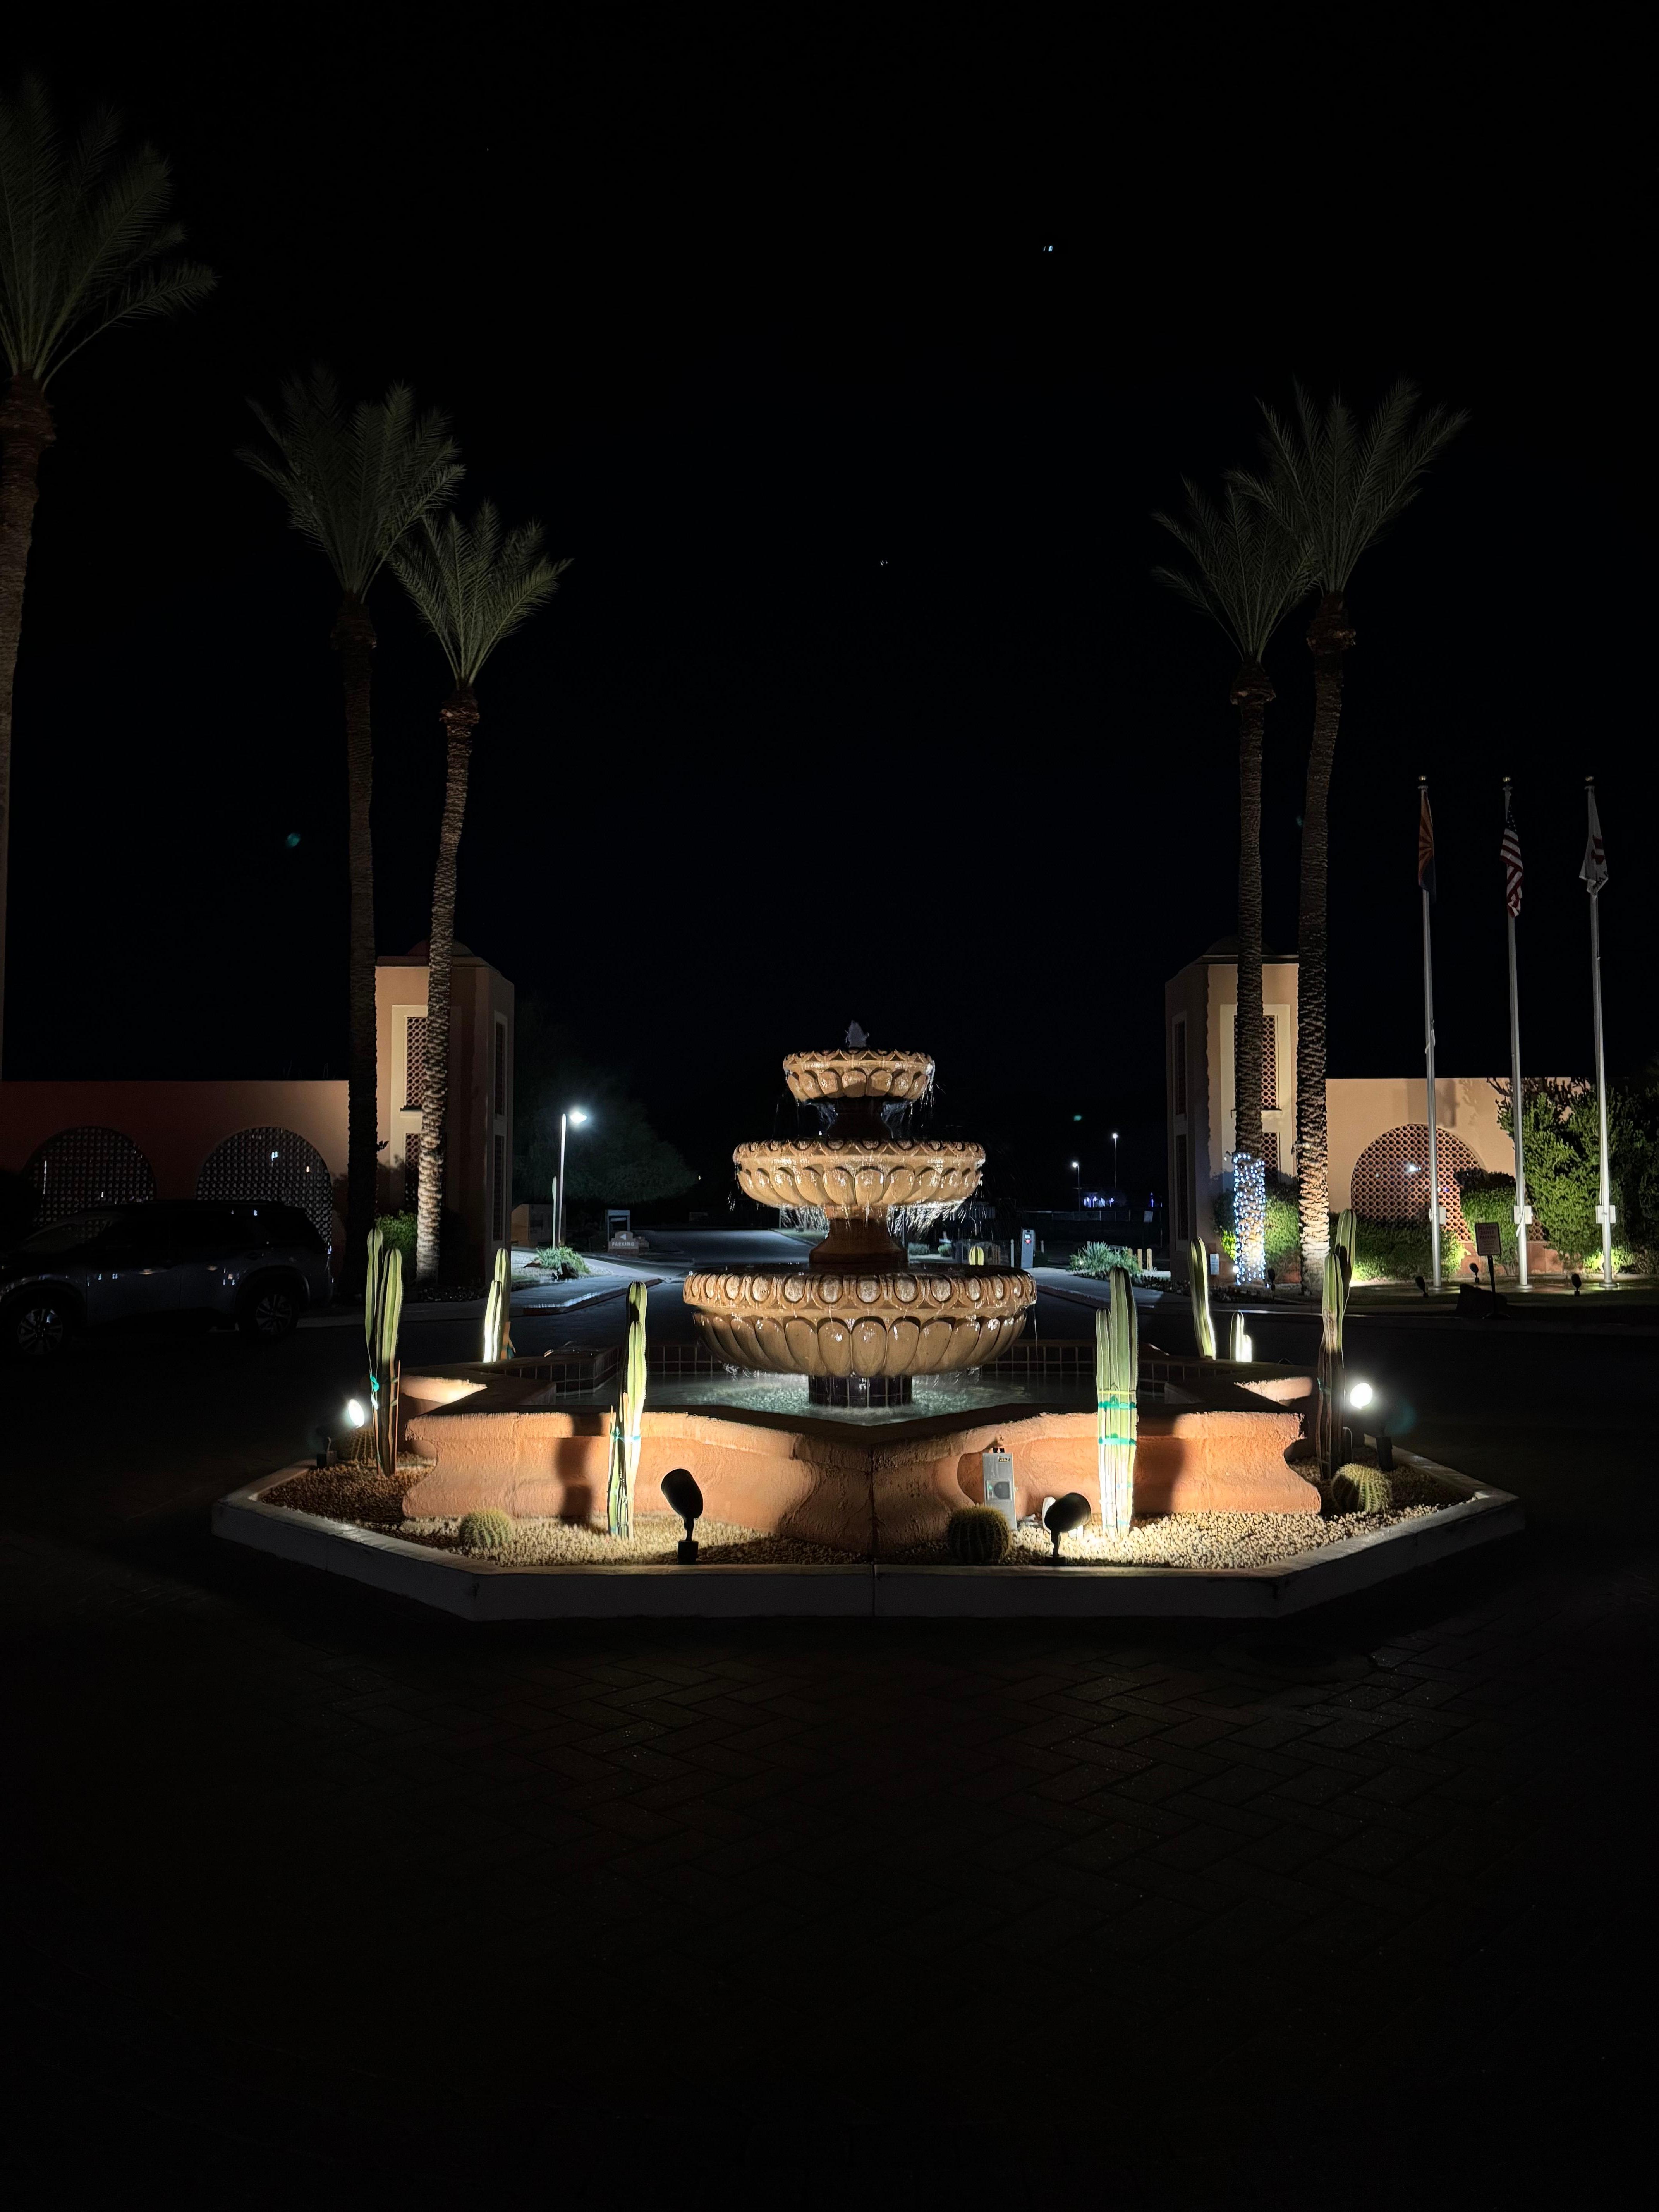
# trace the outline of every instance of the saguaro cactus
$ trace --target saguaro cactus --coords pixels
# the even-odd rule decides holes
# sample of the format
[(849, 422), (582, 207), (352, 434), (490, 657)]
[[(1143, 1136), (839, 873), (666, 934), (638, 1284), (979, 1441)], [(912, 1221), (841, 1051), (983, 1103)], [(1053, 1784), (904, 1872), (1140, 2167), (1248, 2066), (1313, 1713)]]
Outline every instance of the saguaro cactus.
[(612, 1422), (607, 1503), (607, 1525), (610, 1534), (629, 1539), (633, 1533), (633, 1504), (640, 1456), (641, 1425), (646, 1378), (646, 1319), (647, 1285), (636, 1281), (629, 1286), (627, 1299), (629, 1316), (623, 1386)]
[(1216, 1358), (1216, 1345), (1208, 1293), (1208, 1256), (1205, 1247), (1196, 1238), (1189, 1241), (1189, 1291), (1198, 1355), (1209, 1360)]
[(504, 1245), (496, 1254), (491, 1285), (488, 1293), (484, 1319), (483, 1358), (487, 1364), (511, 1357), (513, 1347), (510, 1334), (511, 1249)]
[(1096, 1373), (1097, 1403), (1097, 1471), (1103, 1529), (1109, 1535), (1127, 1534), (1133, 1522), (1134, 1468), (1138, 1431), (1138, 1318), (1128, 1271), (1115, 1267), (1109, 1279), (1109, 1306), (1096, 1312)]
[(398, 1375), (398, 1346), (403, 1297), (403, 1261), (398, 1249), (386, 1243), (377, 1225), (367, 1238), (368, 1265), (365, 1297), (365, 1336), (368, 1358), (371, 1422), (375, 1456), (385, 1474), (396, 1474)]
[(1334, 1245), (1326, 1255), (1323, 1279), (1321, 1342), (1316, 1364), (1316, 1438), (1322, 1480), (1328, 1486), (1342, 1461), (1341, 1390), (1344, 1368), (1343, 1333), (1349, 1287), (1344, 1253)]

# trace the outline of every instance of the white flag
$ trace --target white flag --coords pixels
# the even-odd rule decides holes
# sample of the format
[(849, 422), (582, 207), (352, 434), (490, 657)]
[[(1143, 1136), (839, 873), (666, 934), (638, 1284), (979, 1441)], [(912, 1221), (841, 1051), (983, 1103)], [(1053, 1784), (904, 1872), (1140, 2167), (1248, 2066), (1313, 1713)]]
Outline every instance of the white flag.
[(1593, 898), (1607, 882), (1608, 873), (1601, 832), (1593, 783), (1587, 786), (1589, 820), (1588, 838), (1581, 876)]

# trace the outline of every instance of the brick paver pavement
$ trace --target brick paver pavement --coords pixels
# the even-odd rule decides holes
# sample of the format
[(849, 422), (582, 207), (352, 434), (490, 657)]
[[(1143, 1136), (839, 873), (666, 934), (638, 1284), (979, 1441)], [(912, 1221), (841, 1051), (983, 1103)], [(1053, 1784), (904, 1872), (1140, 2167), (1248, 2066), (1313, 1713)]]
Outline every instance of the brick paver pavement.
[(1648, 1713), (1654, 1566), (1649, 1357), (1639, 1344), (1557, 1348), (1548, 1402), (1533, 1406), (1540, 1354), (1463, 1335), (1403, 1348), (1426, 1449), (1522, 1492), (1532, 1527), (1516, 1541), (1288, 1624), (632, 1625), (478, 1631), (212, 1541), (204, 1507), (248, 1466), (275, 1464), (353, 1356), (319, 1331), (255, 1366), (228, 1341), (106, 1354), (55, 1379), (7, 1377), (4, 1572), (10, 2154), (38, 2202), (116, 2182), (186, 2180), (234, 2203), (530, 2182), (577, 2202), (710, 2190), (806, 2205), (890, 2192), (1035, 2203), (1053, 2185), (1129, 2204), (1621, 2203), (1634, 2190), (1650, 1958)]

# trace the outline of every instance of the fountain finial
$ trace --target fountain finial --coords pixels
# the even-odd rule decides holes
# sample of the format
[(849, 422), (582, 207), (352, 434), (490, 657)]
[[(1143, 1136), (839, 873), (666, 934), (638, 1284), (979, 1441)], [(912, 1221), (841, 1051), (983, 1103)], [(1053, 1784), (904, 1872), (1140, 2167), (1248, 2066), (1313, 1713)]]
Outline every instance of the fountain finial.
[(857, 1022), (854, 1021), (848, 1026), (844, 1040), (845, 1046), (854, 1050), (861, 1049), (868, 1042), (867, 1034)]

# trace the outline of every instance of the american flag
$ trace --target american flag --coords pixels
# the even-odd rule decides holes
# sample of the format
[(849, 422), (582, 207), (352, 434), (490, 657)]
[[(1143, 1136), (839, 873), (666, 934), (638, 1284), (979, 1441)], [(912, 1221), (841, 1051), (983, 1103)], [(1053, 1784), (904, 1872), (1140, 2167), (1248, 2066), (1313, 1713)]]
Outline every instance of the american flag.
[(1517, 830), (1514, 818), (1511, 788), (1506, 779), (1504, 784), (1504, 818), (1501, 849), (1501, 855), (1505, 874), (1507, 911), (1511, 918), (1518, 917), (1522, 904), (1523, 874), (1522, 860)]
[(1418, 881), (1432, 904), (1436, 899), (1436, 882), (1434, 834), (1425, 779), (1419, 778), (1420, 800), (1418, 865)]
[(1591, 896), (1595, 896), (1607, 882), (1608, 873), (1600, 828), (1593, 779), (1587, 779), (1587, 795), (1589, 818), (1589, 834), (1581, 876)]

